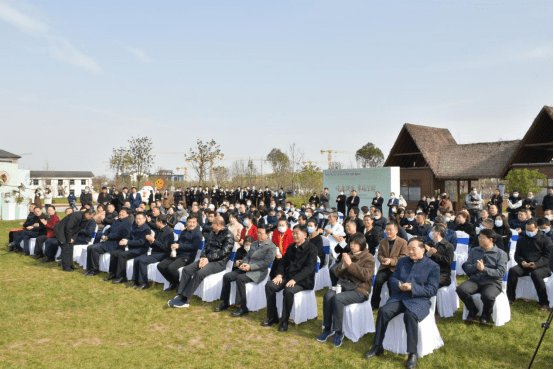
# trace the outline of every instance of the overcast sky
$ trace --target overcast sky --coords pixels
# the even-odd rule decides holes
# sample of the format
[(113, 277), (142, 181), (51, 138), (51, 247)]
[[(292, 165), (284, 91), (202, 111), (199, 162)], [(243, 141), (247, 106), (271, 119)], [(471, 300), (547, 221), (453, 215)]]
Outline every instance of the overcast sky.
[[(553, 105), (553, 1), (446, 1), (188, 1), (0, 1), (0, 126), (2, 131), (0, 149), (19, 154), (30, 153), (19, 162), (22, 169), (43, 170), (48, 162), (51, 170), (91, 170), (95, 174), (110, 174), (106, 163), (113, 147), (125, 146), (132, 136), (151, 136), (156, 151), (186, 152), (199, 140), (216, 140), (227, 157), (265, 157), (274, 146), (285, 150), (290, 143), (300, 144), (308, 160), (325, 161), (320, 149), (355, 151), (369, 141), (377, 145), (387, 156), (404, 122), (449, 128), (458, 143), (521, 139), (543, 105)], [(154, 168), (174, 169), (185, 164), (182, 155), (157, 155)], [(347, 163), (353, 157), (343, 154), (336, 157)]]

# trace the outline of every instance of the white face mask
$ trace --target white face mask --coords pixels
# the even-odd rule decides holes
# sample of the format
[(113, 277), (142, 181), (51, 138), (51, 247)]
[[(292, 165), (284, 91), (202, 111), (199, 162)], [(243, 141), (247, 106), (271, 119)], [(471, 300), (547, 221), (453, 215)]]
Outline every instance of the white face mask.
[(495, 224), (497, 227), (501, 227), (503, 224), (504, 223), (500, 220), (495, 220)]
[(374, 216), (375, 221), (376, 220), (380, 219), (380, 216)]
[(451, 217), (445, 217), (445, 220), (447, 223), (451, 221)]
[(541, 228), (540, 230), (545, 233), (549, 233), (550, 232), (550, 228)]
[(278, 227), (278, 231), (281, 233), (285, 233), (287, 229), (287, 227), (286, 227), (280, 226), (282, 227)]
[(406, 218), (407, 220), (411, 222), (414, 221), (414, 218)]
[(343, 241), (338, 244), (343, 248), (345, 248), (347, 245), (346, 241)]
[(393, 208), (392, 211), (392, 213), (397, 213), (397, 209)]
[(552, 215), (545, 215), (545, 219), (546, 218), (551, 221), (552, 219)]
[(251, 246), (244, 246), (245, 251), (249, 252), (248, 251), (250, 250)]

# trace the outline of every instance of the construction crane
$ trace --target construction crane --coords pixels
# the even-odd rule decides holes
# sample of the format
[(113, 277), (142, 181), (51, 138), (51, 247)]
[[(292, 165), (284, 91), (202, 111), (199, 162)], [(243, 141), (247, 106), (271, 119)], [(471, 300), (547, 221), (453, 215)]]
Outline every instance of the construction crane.
[(304, 167), (305, 166), (310, 165), (314, 165), (314, 167), (316, 163), (326, 163), (326, 161), (306, 161), (302, 163)]
[(329, 170), (332, 166), (332, 154), (351, 154), (355, 155), (355, 152), (346, 151), (338, 150), (321, 150), (321, 154), (323, 155), (323, 154), (327, 153), (328, 157), (328, 160)]
[(184, 176), (185, 182), (188, 181), (188, 167), (183, 166), (185, 167), (176, 168), (176, 171), (184, 170)]

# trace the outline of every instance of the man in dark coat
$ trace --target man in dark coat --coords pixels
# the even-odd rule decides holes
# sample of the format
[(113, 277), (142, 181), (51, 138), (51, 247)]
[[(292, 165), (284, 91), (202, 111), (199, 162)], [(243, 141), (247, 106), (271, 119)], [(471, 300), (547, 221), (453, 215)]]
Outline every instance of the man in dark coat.
[[(17, 250), (18, 253), (21, 249), (25, 250), (23, 255), (30, 255), (30, 239), (35, 238), (46, 235), (47, 230), (46, 230), (45, 224), (41, 221), (48, 220), (47, 215), (43, 214), (42, 208), (36, 206), (33, 211), (34, 215), (32, 224), (26, 226), (25, 230), (17, 233), (12, 244), (8, 244), (8, 248), (13, 245)], [(21, 245), (22, 241), (24, 245), (22, 249)]]
[(360, 199), (355, 190), (353, 190), (352, 189), (351, 194), (347, 199), (346, 201), (347, 211), (348, 212), (353, 208), (357, 208), (359, 207)]
[(112, 283), (115, 284), (127, 282), (127, 277), (126, 273), (127, 265), (127, 261), (139, 256), (147, 253), (149, 246), (147, 237), (152, 235), (153, 232), (146, 222), (146, 214), (138, 212), (135, 218), (135, 222), (132, 227), (129, 237), (122, 238), (119, 242), (115, 250), (111, 251), (110, 259), (109, 274), (104, 280), (108, 281), (113, 279)]
[(126, 202), (130, 200), (129, 199), (128, 188), (126, 187), (125, 186), (119, 194), (119, 199), (118, 203), (116, 207), (116, 212), (119, 213), (120, 209), (124, 207)]
[(112, 197), (108, 192), (107, 187), (103, 186), (101, 192), (98, 197), (97, 202), (105, 207), (112, 201)]
[(137, 208), (139, 207), (142, 201), (142, 199), (141, 194), (137, 192), (137, 188), (133, 186), (129, 198), (130, 203), (132, 212), (135, 213)]
[(547, 210), (553, 210), (553, 189), (552, 187), (548, 187), (547, 190), (547, 194), (543, 197), (542, 206), (543, 212)]
[(94, 219), (89, 219), (89, 220), (85, 222), (82, 228), (79, 232), (77, 236), (74, 240), (74, 244), (79, 245), (85, 245), (89, 243), (94, 236), (94, 235), (96, 231), (96, 223)]
[(87, 260), (86, 269), (87, 271), (86, 276), (93, 276), (99, 274), (99, 261), (100, 255), (106, 253), (114, 251), (119, 246), (119, 241), (125, 238), (128, 238), (131, 232), (132, 226), (131, 220), (129, 219), (130, 209), (124, 206), (119, 213), (119, 217), (108, 230), (103, 233), (100, 243), (96, 243), (87, 247)]
[(224, 271), (234, 245), (234, 237), (231, 231), (226, 228), (224, 221), (221, 217), (216, 217), (212, 225), (213, 229), (205, 243), (205, 248), (203, 249), (199, 260), (187, 266), (182, 270), (182, 274), (177, 291), (177, 296), (172, 300), (168, 301), (168, 307), (184, 308), (189, 306), (189, 301), (198, 287), (207, 276)]
[(74, 242), (81, 229), (85, 226), (88, 221), (92, 219), (95, 214), (95, 211), (91, 209), (72, 213), (63, 218), (63, 219), (54, 226), (54, 232), (55, 236), (61, 245), (61, 251), (62, 267), (64, 271), (70, 272), (74, 270), (75, 268), (73, 264), (73, 250)]
[(341, 189), (339, 197), (338, 195), (336, 200), (337, 204), (337, 211), (343, 214), (344, 216), (346, 213), (346, 195), (344, 195), (344, 190), (342, 190)]
[(516, 250), (514, 256), (517, 265), (510, 268), (508, 275), (507, 288), (508, 299), (512, 302), (515, 300), (515, 292), (519, 277), (530, 275), (538, 295), (540, 308), (543, 311), (548, 311), (549, 307), (548, 297), (544, 279), (551, 275), (549, 264), (552, 251), (552, 240), (541, 231), (540, 231), (536, 221), (531, 219), (527, 221), (525, 228), (525, 232), (521, 232), (516, 245)]
[(384, 200), (381, 196), (380, 192), (378, 191), (374, 194), (376, 195), (372, 200), (372, 206), (376, 206), (374, 207), (377, 208), (382, 211), (382, 205)]
[(417, 364), (418, 324), (428, 316), (431, 305), (430, 298), (436, 295), (440, 279), (440, 267), (425, 255), (425, 245), (421, 239), (411, 239), (408, 245), (408, 257), (399, 259), (394, 274), (390, 277), (391, 296), (387, 302), (379, 311), (376, 324), (376, 328), (373, 347), (364, 355), (368, 359), (383, 354), (383, 342), (389, 321), (403, 312), (407, 338), (407, 349), (408, 355), (407, 368), (415, 368)]
[(264, 203), (266, 207), (268, 207), (271, 201), (272, 195), (272, 193), (268, 186), (266, 186), (264, 191), (263, 193)]
[(267, 303), (267, 318), (262, 324), (262, 326), (270, 326), (279, 322), (276, 301), (276, 293), (283, 290), (283, 305), (281, 321), (279, 328), (281, 332), (288, 330), (288, 322), (294, 302), (294, 294), (301, 291), (313, 289), (315, 284), (315, 270), (317, 262), (317, 248), (309, 241), (307, 227), (298, 225), (294, 227), (293, 236), (294, 243), (288, 247), (279, 264), (277, 270), (277, 274), (274, 279), (267, 282), (265, 287)]
[(92, 205), (92, 195), (88, 186), (87, 186), (83, 192), (82, 191), (80, 196), (81, 206), (90, 205)]

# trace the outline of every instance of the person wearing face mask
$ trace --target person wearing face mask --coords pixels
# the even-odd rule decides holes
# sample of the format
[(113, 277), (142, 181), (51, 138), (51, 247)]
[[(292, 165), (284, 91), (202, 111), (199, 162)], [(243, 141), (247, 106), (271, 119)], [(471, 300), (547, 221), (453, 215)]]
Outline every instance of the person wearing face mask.
[(547, 194), (543, 197), (542, 206), (543, 212), (545, 212), (548, 210), (552, 211), (553, 209), (553, 188), (551, 187), (547, 187)]
[[(494, 193), (487, 205), (489, 205), (489, 211), (490, 213), (490, 209), (493, 205), (497, 207), (498, 214), (502, 214), (503, 200), (503, 198), (501, 194), (499, 189), (495, 189)], [(493, 215), (496, 216), (496, 214)]]
[[(423, 321), (429, 313), (431, 305), (430, 299), (437, 294), (440, 277), (440, 267), (426, 255), (425, 244), (419, 239), (412, 239), (406, 247), (408, 257), (398, 260), (397, 268), (390, 279), (391, 295), (386, 304), (380, 309), (377, 317), (375, 335), (373, 345), (365, 355), (366, 360), (376, 356), (382, 355), (384, 351), (383, 343), (389, 322), (399, 314), (405, 314), (403, 319), (406, 331), (406, 338), (398, 337), (397, 340), (406, 340), (408, 356), (406, 367), (412, 369), (417, 366), (417, 348), (419, 339), (418, 330), (418, 323)], [(374, 287), (373, 295), (377, 294)]]
[(514, 302), (516, 298), (515, 293), (519, 277), (530, 275), (539, 298), (540, 311), (549, 311), (549, 303), (544, 279), (551, 275), (549, 264), (552, 251), (552, 240), (539, 230), (537, 222), (533, 220), (529, 220), (525, 226), (525, 233), (521, 233), (516, 245), (516, 249), (514, 258), (518, 265), (511, 267), (508, 274), (507, 289), (507, 293), (510, 303)]
[(244, 244), (244, 240), (246, 236), (250, 236), (255, 240), (253, 241), (257, 241), (257, 227), (253, 224), (251, 215), (248, 214), (243, 217), (243, 224), (244, 228), (242, 229), (240, 238), (238, 242), (241, 246)]
[(480, 216), (474, 223), (476, 227), (479, 227), (481, 224), (483, 220), (491, 218), (489, 216), (488, 210), (484, 209), (480, 211)]
[(271, 202), (272, 197), (272, 193), (268, 186), (265, 186), (265, 188), (263, 192), (263, 196), (264, 204), (269, 205)]
[(412, 234), (415, 225), (417, 224), (415, 218), (415, 212), (412, 210), (408, 210), (405, 217), (401, 219), (400, 224), (401, 227), (406, 230), (407, 233)]
[(461, 284), (456, 288), (456, 293), (463, 302), (468, 311), (465, 321), (470, 322), (477, 320), (477, 316), (478, 310), (473, 300), (472, 295), (480, 292), (483, 305), (482, 313), (479, 324), (487, 324), (490, 320), (496, 298), (502, 291), (502, 280), (506, 273), (506, 269), (508, 260), (508, 255), (494, 244), (494, 240), (496, 236), (495, 232), (491, 229), (484, 229), (479, 235), (479, 247), (473, 247), (469, 252), (468, 258), (462, 267), (469, 277), (469, 279)]
[(374, 221), (372, 216), (366, 215), (364, 218), (364, 231), (363, 233), (366, 240), (367, 248), (370, 254), (375, 255), (376, 250), (379, 244), (383, 237), (382, 233), (378, 229), (373, 226)]
[(527, 197), (527, 198), (523, 200), (522, 204), (522, 208), (531, 210), (531, 213), (534, 218), (535, 214), (536, 208), (538, 204), (537, 201), (534, 196), (533, 192), (528, 192)]
[[(437, 216), (434, 220), (434, 225), (440, 225), (444, 227), (445, 229), (445, 235), (441, 236), (454, 247), (455, 251), (457, 247), (457, 235), (455, 231), (451, 230), (446, 227), (446, 221), (445, 217), (439, 216)], [(427, 244), (433, 241), (433, 237), (432, 234), (433, 230), (431, 226), (430, 231), (426, 237), (425, 243)]]
[[(439, 288), (446, 287), (451, 284), (451, 265), (454, 260), (454, 255), (455, 249), (453, 245), (444, 238), (446, 234), (446, 227), (442, 224), (435, 223), (430, 233), (430, 241), (426, 242), (426, 251), (430, 259), (438, 264), (440, 268), (440, 277)], [(438, 311), (438, 307), (436, 305), (435, 314), (435, 319), (439, 321), (440, 317)]]
[(310, 242), (317, 248), (318, 252), (318, 256), (320, 260), (320, 268), (327, 264), (325, 251), (324, 253), (323, 248), (323, 240), (319, 232), (317, 221), (313, 219), (310, 219), (307, 224), (308, 233)]
[(219, 312), (230, 309), (230, 303), (229, 299), (231, 291), (231, 282), (236, 281), (236, 293), (235, 304), (240, 305), (239, 309), (230, 314), (233, 317), (240, 317), (248, 314), (246, 288), (246, 283), (254, 283), (258, 284), (264, 281), (268, 273), (268, 269), (273, 261), (276, 251), (276, 247), (269, 239), (270, 229), (266, 227), (259, 227), (257, 235), (259, 241), (253, 241), (247, 250), (245, 246), (246, 254), (239, 264), (237, 269), (223, 275), (223, 284), (220, 298), (223, 302), (213, 310)]
[(503, 246), (498, 244), (496, 245), (503, 250), (509, 255), (510, 245), (512, 234), (512, 232), (509, 226), (506, 216), (498, 214), (494, 219), (494, 225), (493, 229), (497, 235), (498, 235), (502, 238), (502, 242)]
[[(375, 278), (371, 300), (372, 309), (374, 310), (379, 309), (381, 298), (381, 291), (384, 284), (387, 283), (394, 272), (397, 264), (400, 259), (408, 255), (407, 242), (399, 237), (397, 237), (398, 231), (398, 226), (394, 223), (387, 223), (385, 232), (387, 237), (381, 241), (379, 245), (378, 257), (380, 264), (378, 271)], [(391, 291), (391, 287), (389, 284), (389, 291)]]
[(380, 209), (376, 207), (375, 209), (373, 219), (374, 217), (374, 226), (382, 231), (385, 231), (385, 226), (386, 228), (387, 221), (382, 215), (382, 213)]
[(286, 219), (280, 219), (277, 223), (277, 229), (274, 230), (272, 234), (272, 242), (276, 245), (278, 249), (275, 258), (270, 274), (270, 278), (274, 278), (276, 275), (278, 266), (283, 257), (286, 253), (289, 246), (294, 243), (292, 230), (288, 226)]
[(553, 237), (552, 226), (550, 221), (546, 218), (540, 218), (537, 223), (540, 230), (542, 232), (548, 237), (550, 238), (550, 239), (552, 243)]
[(475, 223), (479, 215), (479, 211), (480, 211), (482, 207), (483, 201), (481, 197), (477, 192), (477, 187), (472, 187), (470, 192), (465, 198), (465, 202), (466, 206), (470, 213), (471, 217), (471, 223)]
[(81, 205), (83, 206), (87, 204), (90, 205), (92, 205), (92, 195), (90, 192), (90, 187), (86, 186), (83, 192), (82, 191), (80, 197)]
[(313, 192), (312, 196), (309, 199), (309, 203), (311, 204), (315, 204), (315, 206), (319, 206), (319, 197), (316, 192)]
[[(504, 242), (501, 235), (500, 234), (496, 234), (494, 240), (494, 244), (500, 249), (504, 251), (509, 255), (509, 246), (508, 249), (504, 249)], [(479, 233), (483, 231), (485, 229), (493, 229), (494, 225), (494, 221), (492, 219), (486, 218), (488, 219), (483, 220), (480, 226), (479, 227)], [(469, 247), (473, 248), (474, 247), (478, 247), (479, 243), (478, 234), (477, 235), (477, 236), (473, 238), (470, 242)]]
[(393, 192), (391, 192), (389, 201), (388, 201), (387, 205), (389, 209), (388, 214), (388, 216), (395, 215), (397, 211), (393, 211), (394, 206), (396, 206), (396, 210), (399, 206), (399, 201), (396, 197), (395, 193)]
[(508, 211), (509, 215), (508, 220), (510, 222), (517, 219), (518, 217), (519, 210), (521, 210), (523, 202), (523, 200), (519, 195), (519, 191), (515, 190), (512, 192), (512, 196), (509, 196), (507, 203), (508, 207)]
[(342, 213), (343, 214), (347, 213), (346, 212), (346, 195), (344, 194), (344, 190), (341, 189), (340, 193), (337, 197), (336, 201), (337, 205), (337, 211)]

